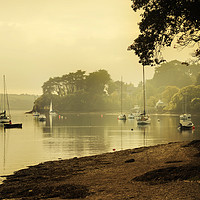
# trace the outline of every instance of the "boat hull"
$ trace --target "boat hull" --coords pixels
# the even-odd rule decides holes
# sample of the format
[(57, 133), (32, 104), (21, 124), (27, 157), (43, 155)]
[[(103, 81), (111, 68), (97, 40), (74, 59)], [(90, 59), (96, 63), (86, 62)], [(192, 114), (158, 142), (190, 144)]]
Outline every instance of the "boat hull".
[(151, 117), (150, 119), (149, 115), (146, 115), (142, 114), (138, 117), (137, 118), (137, 124), (140, 125), (146, 125), (151, 123)]
[(137, 124), (140, 125), (146, 125), (151, 123), (150, 120), (146, 121), (139, 121), (141, 120), (137, 121)]
[(192, 129), (194, 126), (193, 122), (191, 120), (191, 114), (182, 114), (184, 115), (180, 115), (180, 120), (179, 127), (181, 130), (185, 130)]
[(6, 123), (5, 122), (4, 127), (5, 129), (14, 128), (22, 128), (22, 123), (9, 124), (8, 122), (8, 124)]
[(46, 116), (42, 114), (38, 117), (39, 121), (46, 121)]
[(134, 119), (136, 117), (132, 114), (130, 114), (129, 116), (128, 114), (128, 119)]
[(179, 128), (182, 130), (190, 130), (194, 127), (183, 126)]
[(39, 118), (39, 121), (46, 121), (46, 118)]

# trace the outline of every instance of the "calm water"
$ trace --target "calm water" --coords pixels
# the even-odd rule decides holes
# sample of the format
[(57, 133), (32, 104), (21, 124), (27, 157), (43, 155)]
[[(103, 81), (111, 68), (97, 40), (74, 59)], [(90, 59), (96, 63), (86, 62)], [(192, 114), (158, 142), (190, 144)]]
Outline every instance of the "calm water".
[(5, 131), (0, 128), (0, 175), (10, 174), (19, 169), (42, 162), (50, 160), (54, 160), (85, 156), (120, 150), (145, 146), (160, 144), (177, 141), (184, 141), (196, 139), (200, 139), (200, 118), (193, 116), (192, 119), (195, 125), (195, 130), (184, 131), (180, 132), (177, 128), (179, 120), (179, 115), (151, 115), (152, 123), (145, 127), (138, 127), (135, 119), (126, 121), (125, 123), (117, 120), (117, 114), (72, 114), (60, 117), (58, 116), (48, 118), (46, 122), (39, 122), (36, 118), (31, 115), (25, 115), (23, 111), (16, 111), (12, 113), (13, 122), (23, 122), (23, 129), (8, 129)]

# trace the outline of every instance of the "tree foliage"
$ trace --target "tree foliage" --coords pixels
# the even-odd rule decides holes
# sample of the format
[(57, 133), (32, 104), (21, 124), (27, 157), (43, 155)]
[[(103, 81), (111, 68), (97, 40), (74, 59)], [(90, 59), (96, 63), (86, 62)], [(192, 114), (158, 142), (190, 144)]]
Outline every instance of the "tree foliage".
[[(41, 112), (44, 112), (49, 109), (50, 101), (53, 100), (54, 104), (54, 110), (63, 112), (70, 111), (91, 111), (110, 110), (114, 109), (116, 110), (120, 110), (120, 101), (121, 91), (120, 89), (121, 85), (121, 81), (115, 81), (111, 80), (110, 75), (106, 70), (101, 69), (97, 71), (89, 73), (87, 76), (84, 71), (79, 70), (74, 73), (71, 72), (60, 77), (49, 78), (49, 80), (44, 83), (42, 87), (43, 89), (43, 95), (38, 98), (35, 102), (34, 109)], [(133, 97), (132, 91), (134, 91), (134, 86), (131, 84), (127, 84), (123, 83), (123, 87), (125, 92), (124, 96), (126, 108), (133, 106), (133, 101), (131, 101), (131, 96)]]
[(51, 78), (43, 84), (42, 88), (43, 90), (43, 94), (55, 94), (59, 96), (64, 96), (68, 94), (72, 94), (76, 92), (77, 91), (84, 89), (85, 85), (85, 80), (86, 74), (85, 76), (85, 71), (78, 70), (78, 71), (74, 73), (70, 73), (62, 76), (63, 77), (59, 77)]
[[(165, 86), (163, 87), (170, 86), (175, 86), (179, 88), (181, 88), (185, 86), (193, 84), (193, 79), (191, 78), (195, 75), (192, 72), (190, 65), (182, 65), (180, 61), (175, 60), (167, 63), (164, 63), (160, 65), (155, 68), (155, 73), (153, 78), (151, 81), (151, 82), (154, 87), (158, 87)], [(200, 72), (200, 68), (199, 66), (199, 70)]]
[(191, 111), (196, 112), (199, 110), (200, 112), (200, 107), (198, 107), (200, 104), (199, 100), (200, 96), (200, 86), (190, 85), (191, 86), (187, 86), (178, 91), (172, 98), (167, 109), (170, 110), (174, 112), (183, 112), (183, 113), (188, 111), (191, 112)]
[[(172, 41), (176, 41), (176, 45), (183, 47), (190, 45), (198, 44), (200, 41), (200, 14), (199, 16), (200, 0), (132, 0), (132, 7), (135, 12), (139, 10), (143, 10), (141, 22), (139, 24), (140, 33), (131, 46), (127, 49), (134, 50), (136, 55), (138, 55), (140, 59), (140, 63), (144, 65), (151, 65), (158, 64), (163, 61), (162, 54), (161, 52), (163, 47), (172, 45)], [(198, 46), (195, 51), (195, 56), (200, 57), (200, 49)]]
[(105, 87), (106, 85), (110, 80), (111, 79), (110, 76), (106, 70), (98, 70), (98, 71), (90, 73), (86, 78), (86, 90), (91, 93), (97, 93), (102, 94), (100, 93), (105, 93)]
[[(43, 84), (43, 95), (38, 98), (35, 102), (34, 109), (40, 112), (48, 111), (51, 99), (53, 100), (54, 110), (61, 112), (75, 111), (76, 112), (101, 111), (121, 111), (121, 85), (122, 87), (123, 111), (130, 111), (136, 105), (142, 107), (143, 103), (142, 82), (138, 84), (135, 88), (134, 85), (119, 81), (113, 81), (107, 71), (102, 69), (97, 71), (86, 74), (85, 71), (78, 70), (77, 72), (71, 72), (62, 76), (51, 78)], [(199, 82), (200, 64), (182, 65), (180, 61), (175, 60), (170, 62), (161, 64), (155, 68), (155, 73), (153, 78), (146, 81), (146, 100), (147, 110), (153, 110), (159, 99), (166, 104), (165, 110), (172, 112), (181, 112), (184, 101), (183, 96), (187, 97), (188, 110), (193, 112), (200, 111), (200, 86)]]
[(170, 86), (166, 87), (166, 88), (162, 93), (162, 98), (163, 102), (169, 103), (174, 95), (177, 93), (178, 93), (179, 89), (178, 87), (174, 86)]

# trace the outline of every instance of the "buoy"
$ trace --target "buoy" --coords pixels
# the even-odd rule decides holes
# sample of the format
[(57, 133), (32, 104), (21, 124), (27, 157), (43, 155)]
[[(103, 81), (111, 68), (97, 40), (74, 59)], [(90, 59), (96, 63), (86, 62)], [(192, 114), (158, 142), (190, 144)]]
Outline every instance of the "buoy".
[(113, 149), (114, 152), (116, 149)]
[(193, 126), (192, 129), (195, 129), (195, 126)]
[(130, 130), (133, 131), (133, 129)]

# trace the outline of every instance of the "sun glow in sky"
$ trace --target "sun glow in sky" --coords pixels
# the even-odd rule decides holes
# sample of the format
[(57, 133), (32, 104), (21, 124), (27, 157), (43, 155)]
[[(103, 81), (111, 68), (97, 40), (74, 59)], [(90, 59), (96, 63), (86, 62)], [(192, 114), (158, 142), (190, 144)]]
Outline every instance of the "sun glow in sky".
[[(80, 69), (88, 73), (103, 69), (107, 70), (113, 80), (120, 80), (122, 75), (124, 82), (130, 83), (131, 82), (136, 86), (142, 79), (142, 69), (133, 51), (127, 51), (127, 47), (132, 43), (139, 33), (138, 24), (140, 18), (138, 13), (134, 12), (131, 7), (131, 0), (75, 0), (5, 0), (0, 0), (0, 76), (6, 75), (7, 87), (9, 93), (13, 93), (42, 94), (41, 85), (51, 77), (61, 76), (70, 72), (75, 72)], [(185, 54), (182, 53), (180, 57), (168, 50), (166, 54), (169, 60), (185, 58)], [(154, 71), (153, 67), (146, 67), (146, 78), (152, 78)]]

